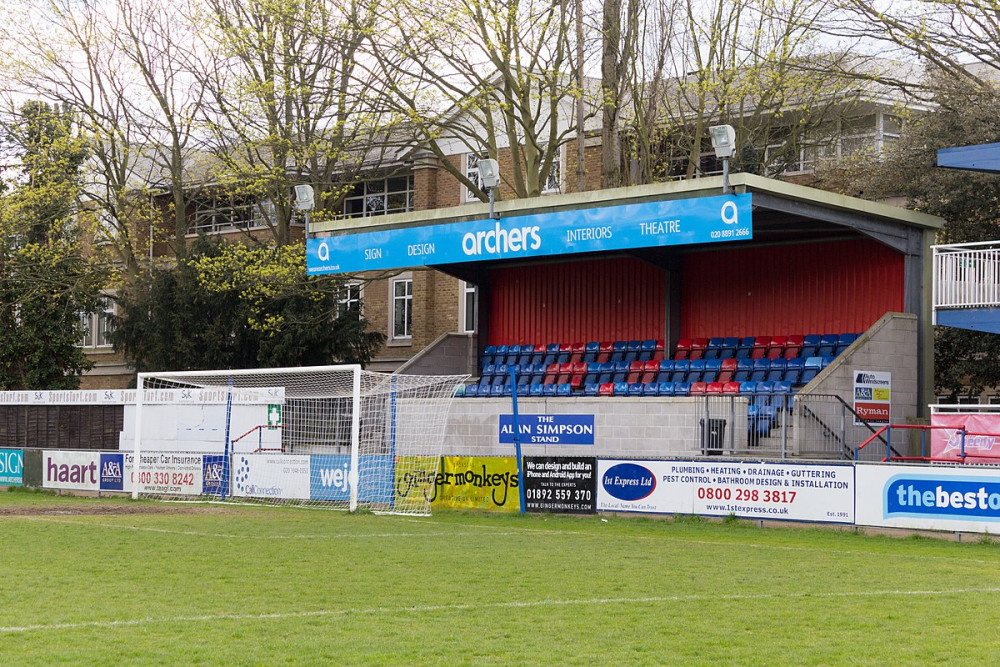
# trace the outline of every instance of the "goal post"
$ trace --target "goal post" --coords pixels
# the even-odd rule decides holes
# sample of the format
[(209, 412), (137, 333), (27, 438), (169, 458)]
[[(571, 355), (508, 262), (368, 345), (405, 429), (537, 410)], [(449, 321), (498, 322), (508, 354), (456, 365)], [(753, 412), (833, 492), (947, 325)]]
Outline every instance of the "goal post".
[(135, 404), (127, 407), (120, 446), (133, 497), (205, 497), (242, 502), (296, 504), (353, 510), (360, 508), (404, 514), (428, 514), (443, 445), (448, 413), (457, 388), (469, 376), (389, 374), (363, 370), (358, 364), (319, 367), (138, 373)]

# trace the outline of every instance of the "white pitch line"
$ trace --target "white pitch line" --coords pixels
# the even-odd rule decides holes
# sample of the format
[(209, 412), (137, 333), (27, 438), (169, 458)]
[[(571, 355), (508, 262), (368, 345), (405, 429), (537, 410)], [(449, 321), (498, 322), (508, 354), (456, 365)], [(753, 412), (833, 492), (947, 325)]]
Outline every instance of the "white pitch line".
[(246, 614), (210, 614), (194, 616), (152, 617), (106, 621), (91, 621), (13, 626), (0, 626), (0, 634), (9, 634), (94, 628), (98, 629), (158, 625), (173, 623), (199, 623), (231, 620), (236, 621), (275, 620), (356, 615), (431, 613), (439, 612), (474, 611), (490, 609), (630, 604), (710, 601), (739, 601), (781, 599), (785, 600), (808, 599), (889, 597), (896, 596), (937, 596), (1000, 593), (1000, 587), (983, 587), (939, 590), (888, 590), (811, 593), (706, 595), (702, 594), (663, 596), (521, 601), (510, 601), (493, 603), (357, 608), (276, 613)]

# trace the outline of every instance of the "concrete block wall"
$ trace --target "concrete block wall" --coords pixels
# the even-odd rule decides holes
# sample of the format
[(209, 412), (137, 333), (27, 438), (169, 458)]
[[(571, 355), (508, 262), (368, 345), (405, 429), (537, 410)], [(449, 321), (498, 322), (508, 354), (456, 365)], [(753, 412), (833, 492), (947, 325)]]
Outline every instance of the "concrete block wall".
[[(681, 457), (701, 455), (702, 429), (699, 422), (705, 417), (706, 403), (704, 398), (660, 398), (596, 397), (553, 398), (521, 397), (518, 401), (519, 414), (574, 415), (595, 415), (595, 445), (534, 445), (522, 442), (522, 454), (535, 456), (581, 456), (651, 458)], [(513, 444), (499, 444), (499, 416), (512, 413), (511, 398), (469, 398), (455, 400), (452, 406), (445, 435), (443, 454), (451, 455), (500, 456), (513, 454)], [(710, 418), (721, 418), (727, 421), (724, 445), (728, 442), (732, 432), (737, 447), (745, 446), (746, 430), (746, 399), (734, 398), (731, 416), (728, 397), (720, 404), (716, 398), (711, 408)]]

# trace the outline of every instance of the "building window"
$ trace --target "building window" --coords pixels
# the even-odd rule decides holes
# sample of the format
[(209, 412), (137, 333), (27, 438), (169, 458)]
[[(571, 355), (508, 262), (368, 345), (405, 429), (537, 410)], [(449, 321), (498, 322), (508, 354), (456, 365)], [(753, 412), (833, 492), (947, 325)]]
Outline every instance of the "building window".
[(111, 348), (111, 344), (108, 338), (110, 330), (110, 319), (114, 314), (114, 304), (110, 297), (103, 297), (96, 313), (80, 313), (80, 321), (84, 334), (79, 343), (80, 347), (87, 349)]
[(191, 204), (193, 208), (193, 218), (188, 230), (189, 235), (214, 233), (262, 228), (275, 221), (275, 208), (273, 202), (268, 199), (258, 200), (254, 197), (234, 195), (213, 195), (194, 199)]
[(391, 281), (392, 294), (391, 321), (392, 338), (398, 340), (412, 338), (412, 278), (402, 278)]
[(413, 176), (408, 175), (385, 177), (367, 180), (354, 184), (344, 199), (344, 217), (363, 217), (412, 211), (413, 205)]
[(545, 182), (542, 188), (542, 194), (550, 194), (562, 192), (562, 178), (561, 169), (563, 161), (562, 155), (565, 146), (560, 146), (553, 158), (550, 169)]
[(477, 331), (478, 319), (478, 287), (472, 283), (462, 281), (460, 292), (460, 331), (463, 333), (474, 333)]
[[(482, 185), (478, 168), (480, 157), (473, 153), (467, 153), (465, 160), (465, 175), (477, 188), (482, 189)], [(478, 196), (472, 189), (465, 188), (465, 202), (481, 202)]]
[(338, 300), (337, 315), (341, 316), (350, 312), (360, 315), (362, 311), (362, 283), (358, 282), (348, 282), (341, 286)]

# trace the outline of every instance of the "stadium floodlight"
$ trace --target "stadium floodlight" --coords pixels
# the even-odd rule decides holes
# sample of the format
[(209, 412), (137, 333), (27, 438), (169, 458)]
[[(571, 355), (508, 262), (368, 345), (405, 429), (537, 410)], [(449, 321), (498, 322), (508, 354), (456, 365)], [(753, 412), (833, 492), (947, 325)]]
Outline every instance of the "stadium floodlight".
[(312, 211), (315, 207), (314, 190), (312, 186), (307, 184), (300, 184), (295, 186), (294, 190), (295, 194), (295, 209), (303, 211)]
[(735, 155), (736, 144), (735, 137), (735, 129), (730, 125), (717, 125), (709, 127), (709, 133), (712, 145), (715, 151), (716, 157), (722, 159), (723, 163), (723, 194), (728, 194), (733, 192), (729, 182), (729, 159)]
[(478, 170), (481, 186), (487, 191), (489, 196), (490, 218), (499, 217), (494, 215), (495, 189), (500, 185), (499, 165), (497, 160), (493, 159), (481, 159), (478, 163)]

